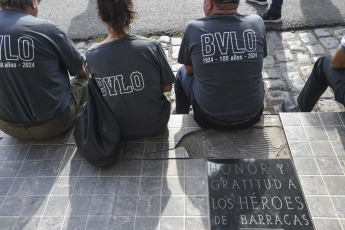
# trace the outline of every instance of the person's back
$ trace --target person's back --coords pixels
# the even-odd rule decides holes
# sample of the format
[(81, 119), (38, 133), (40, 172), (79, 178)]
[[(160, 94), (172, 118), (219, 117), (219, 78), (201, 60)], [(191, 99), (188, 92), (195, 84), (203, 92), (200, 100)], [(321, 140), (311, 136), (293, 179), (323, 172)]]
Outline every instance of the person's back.
[[(193, 116), (199, 125), (205, 128), (225, 129), (229, 130), (247, 128), (247, 120), (259, 120), (263, 109), (264, 89), (262, 78), (263, 59), (266, 55), (265, 27), (262, 18), (256, 15), (244, 15), (236, 13), (239, 1), (235, 0), (230, 1), (224, 0), (205, 0), (204, 7), (206, 17), (192, 21), (186, 27), (178, 59), (179, 63), (184, 64), (177, 76), (177, 81), (175, 85), (177, 105), (177, 113), (188, 113), (189, 104), (185, 102), (187, 97), (196, 112)], [(246, 124), (238, 127), (232, 124)], [(183, 108), (179, 107), (182, 103)]]
[[(170, 117), (170, 103), (164, 95), (164, 91), (170, 91), (171, 85), (175, 79), (166, 58), (163, 48), (157, 41), (129, 34), (127, 29), (124, 25), (116, 32), (116, 25), (120, 24), (120, 18), (133, 18), (134, 11), (126, 13), (126, 9), (130, 9), (132, 6), (131, 1), (117, 1), (119, 2), (99, 0), (98, 5), (100, 16), (108, 25), (109, 30), (107, 39), (101, 43), (87, 51), (86, 58), (91, 75), (96, 79), (98, 86), (101, 90), (106, 101), (112, 110), (118, 121), (120, 128), (121, 134), (126, 137), (141, 136), (155, 134), (164, 130)], [(112, 12), (118, 12), (112, 16)], [(128, 26), (131, 20), (127, 20)]]
[(220, 120), (233, 121), (250, 118), (261, 110), (264, 94), (264, 88), (262, 80), (262, 68), (264, 55), (265, 43), (264, 39), (265, 33), (262, 21), (258, 15), (247, 15), (236, 14), (232, 15), (213, 15), (193, 21), (186, 26), (186, 36), (183, 40), (189, 44), (182, 43), (178, 62), (193, 66), (195, 78), (194, 85), (194, 95), (196, 100), (204, 112)]
[[(7, 0), (1, 2), (3, 8), (0, 12), (0, 111), (1, 129), (9, 134), (19, 138), (30, 139), (43, 139), (52, 137), (61, 133), (73, 125), (73, 119), (76, 111), (67, 114), (71, 100), (71, 91), (78, 91), (73, 108), (74, 111), (79, 105), (85, 101), (85, 94), (83, 99), (79, 97), (82, 93), (87, 78), (78, 79), (78, 86), (73, 88), (69, 81), (69, 74), (74, 75), (80, 72), (82, 66), (83, 58), (74, 46), (71, 40), (67, 36), (57, 25), (50, 21), (36, 17), (37, 13), (38, 5), (36, 0), (26, 0), (14, 5), (13, 1)], [(38, 132), (26, 128), (38, 127), (64, 114), (66, 119), (59, 124), (56, 132), (50, 128), (41, 128)]]
[(166, 60), (164, 52), (160, 44), (153, 40), (129, 34), (125, 37), (115, 41), (99, 45), (89, 50), (86, 54), (89, 70), (97, 82), (102, 92), (105, 99), (110, 106), (118, 121), (122, 135), (127, 136), (136, 136), (154, 134), (161, 131), (165, 128), (170, 116), (170, 103), (164, 95), (161, 89), (161, 85), (169, 85), (173, 82), (174, 78)]

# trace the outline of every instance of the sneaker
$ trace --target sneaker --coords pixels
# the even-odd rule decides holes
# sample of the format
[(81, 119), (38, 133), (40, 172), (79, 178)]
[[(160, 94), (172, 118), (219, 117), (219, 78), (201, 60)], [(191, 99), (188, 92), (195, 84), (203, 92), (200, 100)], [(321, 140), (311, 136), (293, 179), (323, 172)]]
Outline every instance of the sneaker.
[(282, 22), (282, 19), (281, 14), (274, 14), (270, 13), (269, 9), (267, 12), (260, 15), (264, 21), (265, 22), (270, 22), (277, 23)]
[(285, 99), (282, 105), (282, 111), (285, 112), (300, 112), (300, 110), (298, 106), (298, 105), (295, 104), (293, 100), (289, 99)]
[(256, 3), (260, 5), (267, 5), (268, 3), (268, 1), (266, 0), (246, 0), (249, 2)]

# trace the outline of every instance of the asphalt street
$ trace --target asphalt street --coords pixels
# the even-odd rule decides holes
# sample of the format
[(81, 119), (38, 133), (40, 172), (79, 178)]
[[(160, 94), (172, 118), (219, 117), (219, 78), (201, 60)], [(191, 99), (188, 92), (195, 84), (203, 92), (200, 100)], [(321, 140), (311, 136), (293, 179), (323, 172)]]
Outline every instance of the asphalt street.
[[(144, 35), (171, 35), (183, 32), (186, 23), (191, 20), (198, 18), (203, 17), (203, 0), (134, 0), (134, 8), (138, 13), (139, 18), (135, 20), (131, 28), (133, 33)], [(50, 19), (66, 30), (72, 39), (81, 40), (105, 36), (106, 32), (106, 26), (98, 19), (95, 4), (95, 0), (42, 0), (39, 11), (39, 17)], [(282, 13), (283, 19), (283, 23), (273, 24), (274, 23), (267, 24), (267, 30), (273, 29), (280, 30), (292, 30), (321, 27), (328, 27), (340, 25), (345, 25), (345, 0), (285, 0)], [(261, 6), (241, 0), (239, 9), (239, 13), (261, 13), (267, 10), (267, 6)]]

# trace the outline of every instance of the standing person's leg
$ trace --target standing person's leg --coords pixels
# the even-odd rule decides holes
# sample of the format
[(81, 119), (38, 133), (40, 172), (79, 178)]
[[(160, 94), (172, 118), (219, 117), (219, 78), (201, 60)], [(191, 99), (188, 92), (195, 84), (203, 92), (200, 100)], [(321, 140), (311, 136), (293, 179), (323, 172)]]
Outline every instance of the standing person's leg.
[(345, 104), (344, 98), (345, 88), (345, 69), (333, 69), (331, 65), (332, 56), (324, 56), (319, 58), (315, 64), (312, 72), (301, 92), (297, 99), (299, 107), (302, 112), (311, 112), (317, 102), (329, 85), (334, 92), (336, 101)]
[(187, 74), (185, 68), (186, 67), (181, 67), (178, 71), (176, 77), (176, 81), (174, 86), (175, 90), (176, 102), (176, 114), (189, 114), (190, 106), (191, 106), (194, 99), (193, 89), (194, 75), (192, 74)]
[(282, 21), (281, 12), (282, 8), (283, 0), (272, 0), (272, 3), (268, 10), (264, 13), (260, 15), (264, 21), (265, 22), (270, 22), (277, 23)]
[(272, 14), (281, 14), (281, 13), (282, 8), (283, 0), (272, 0), (272, 3), (269, 10)]

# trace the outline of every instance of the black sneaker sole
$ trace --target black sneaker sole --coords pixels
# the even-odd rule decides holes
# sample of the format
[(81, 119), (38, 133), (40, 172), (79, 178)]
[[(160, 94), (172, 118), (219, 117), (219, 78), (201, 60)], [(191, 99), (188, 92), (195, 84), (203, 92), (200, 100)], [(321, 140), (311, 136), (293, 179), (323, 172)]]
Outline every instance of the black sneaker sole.
[(254, 0), (246, 0), (249, 2), (255, 3), (261, 5), (268, 5), (268, 4), (267, 0), (266, 2), (262, 2)]
[(265, 22), (278, 23), (282, 22), (283, 18), (279, 18), (277, 19), (264, 19), (263, 21)]

